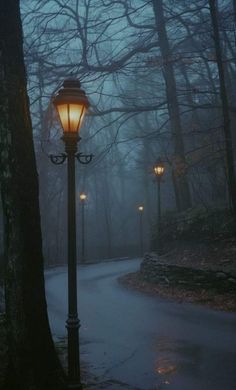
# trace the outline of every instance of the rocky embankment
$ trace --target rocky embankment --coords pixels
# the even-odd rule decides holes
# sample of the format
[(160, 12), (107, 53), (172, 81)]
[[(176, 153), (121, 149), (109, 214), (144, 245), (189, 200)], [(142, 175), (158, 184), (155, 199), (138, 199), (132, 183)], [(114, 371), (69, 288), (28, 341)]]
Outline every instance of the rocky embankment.
[(201, 256), (197, 256), (198, 252), (192, 256), (182, 256), (180, 252), (159, 257), (154, 253), (148, 253), (145, 255), (138, 272), (126, 275), (119, 279), (120, 283), (129, 288), (135, 289), (141, 292), (151, 295), (173, 300), (180, 303), (184, 302), (204, 305), (214, 309), (227, 311), (236, 312), (236, 282), (235, 261), (232, 257), (227, 263), (222, 256), (216, 261), (216, 257), (210, 251), (203, 262)]
[(153, 253), (149, 253), (145, 255), (140, 268), (140, 275), (145, 281), (168, 287), (184, 287), (193, 290), (210, 290), (218, 292), (228, 292), (236, 293), (236, 276), (232, 273), (226, 272), (221, 269), (216, 270), (190, 267), (179, 265), (169, 264), (164, 260)]

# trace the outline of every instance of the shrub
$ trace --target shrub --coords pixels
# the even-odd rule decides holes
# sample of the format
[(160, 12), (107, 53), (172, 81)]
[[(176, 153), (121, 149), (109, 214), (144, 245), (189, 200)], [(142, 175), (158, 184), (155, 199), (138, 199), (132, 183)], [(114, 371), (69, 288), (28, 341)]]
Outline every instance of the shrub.
[[(164, 242), (178, 240), (217, 240), (234, 236), (234, 223), (232, 215), (228, 209), (215, 209), (217, 208), (206, 209), (198, 207), (199, 208), (192, 208), (180, 213), (172, 212), (165, 212), (162, 217), (161, 226), (161, 237)], [(156, 223), (153, 227), (153, 240), (155, 241), (157, 237), (157, 227)]]

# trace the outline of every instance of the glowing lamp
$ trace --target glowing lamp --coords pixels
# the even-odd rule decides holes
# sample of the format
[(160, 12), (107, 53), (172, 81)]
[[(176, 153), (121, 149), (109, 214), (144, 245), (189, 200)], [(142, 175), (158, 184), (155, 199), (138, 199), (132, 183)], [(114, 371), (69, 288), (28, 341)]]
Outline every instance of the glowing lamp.
[(161, 160), (158, 160), (154, 166), (153, 168), (154, 172), (157, 177), (162, 177), (164, 173), (165, 169), (165, 167)]
[(139, 206), (138, 209), (141, 213), (144, 209), (144, 207), (143, 206)]
[(84, 193), (81, 193), (80, 195), (80, 199), (81, 201), (85, 201), (87, 197), (88, 196)]
[(64, 133), (65, 134), (77, 134), (81, 127), (85, 113), (89, 106), (89, 102), (85, 93), (80, 87), (80, 81), (71, 79), (69, 79), (64, 81), (63, 86), (53, 100), (53, 103), (57, 110)]

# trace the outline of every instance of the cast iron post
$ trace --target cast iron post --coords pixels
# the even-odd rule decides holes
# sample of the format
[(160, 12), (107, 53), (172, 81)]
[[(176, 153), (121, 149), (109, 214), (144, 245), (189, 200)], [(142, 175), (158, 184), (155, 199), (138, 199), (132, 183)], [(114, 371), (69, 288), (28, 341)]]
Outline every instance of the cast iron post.
[(157, 254), (160, 255), (162, 251), (161, 238), (161, 177), (157, 177)]
[(81, 216), (82, 220), (82, 233), (81, 231), (82, 236), (81, 245), (82, 245), (81, 252), (82, 261), (84, 264), (85, 260), (85, 200), (84, 200), (81, 202), (82, 204)]
[(140, 255), (142, 258), (143, 254), (143, 212), (140, 212), (140, 253), (141, 251)]
[(77, 272), (76, 249), (76, 202), (75, 179), (75, 155), (77, 151), (77, 143), (79, 139), (78, 134), (74, 134), (72, 135), (64, 135), (63, 139), (65, 143), (65, 148), (67, 155), (68, 188), (68, 267), (68, 318), (66, 324), (67, 324), (68, 340), (68, 376), (69, 382), (68, 389), (82, 389), (80, 374), (80, 364), (79, 341), (79, 322), (77, 310)]

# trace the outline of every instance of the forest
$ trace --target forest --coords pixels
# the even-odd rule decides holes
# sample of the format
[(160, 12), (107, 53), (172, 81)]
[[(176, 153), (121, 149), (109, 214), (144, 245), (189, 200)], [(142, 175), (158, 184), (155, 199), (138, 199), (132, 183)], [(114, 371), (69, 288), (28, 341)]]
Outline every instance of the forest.
[(90, 99), (91, 107), (82, 132), (81, 150), (95, 155), (91, 165), (77, 167), (77, 180), (78, 192), (87, 192), (86, 225), (87, 257), (112, 257), (137, 253), (138, 235), (136, 227), (138, 220), (138, 204), (144, 204), (145, 248), (148, 249), (157, 207), (155, 180), (152, 167), (159, 157), (165, 162), (165, 173), (162, 189), (162, 211), (175, 211), (182, 212), (190, 208), (198, 208), (200, 214), (211, 209), (231, 209), (233, 216), (236, 212), (236, 192), (234, 154), (235, 148), (235, 87), (235, 1), (218, 1), (217, 7), (207, 1), (165, 1), (161, 2), (143, 1), (32, 1), (21, 1), (21, 10), (24, 33), (24, 48), (28, 86), (40, 185), (41, 214), (45, 256), (47, 263), (63, 262), (65, 251), (63, 238), (65, 234), (65, 168), (52, 166), (48, 155), (62, 150), (59, 125), (51, 104), (52, 96), (67, 76), (78, 78)]
[[(123, 257), (140, 256), (140, 240), (142, 240), (141, 254), (155, 250), (157, 241), (161, 239), (164, 252), (177, 247), (179, 257), (184, 249), (198, 256), (204, 243), (204, 254), (210, 247), (210, 261), (227, 261), (235, 266), (236, 202), (236, 87), (236, 0), (18, 0), (1, 1), (0, 83), (1, 87), (0, 106), (1, 123), (0, 132), (0, 186), (1, 190), (0, 215), (0, 272), (3, 285), (5, 253), (8, 262), (5, 276), (8, 290), (7, 299), (15, 307), (22, 304), (18, 295), (17, 277), (28, 280), (34, 275), (27, 288), (28, 293), (35, 284), (43, 292), (43, 263), (45, 267), (66, 264), (67, 243), (65, 239), (67, 228), (67, 208), (66, 165), (52, 165), (50, 155), (64, 153), (60, 124), (53, 105), (53, 98), (65, 79), (78, 79), (91, 104), (80, 134), (79, 151), (94, 155), (90, 165), (76, 164), (76, 182), (78, 243), (84, 234), (85, 245), (84, 262)], [(153, 169), (159, 159), (165, 168), (161, 183), (161, 226), (158, 226), (158, 195), (157, 182)], [(25, 248), (20, 242), (22, 234), (28, 241), (27, 254), (37, 258), (35, 271), (28, 257), (26, 262), (22, 260)], [(20, 309), (18, 313), (10, 312), (9, 317), (14, 329), (14, 321), (19, 321)], [(51, 352), (51, 335), (45, 331), (45, 344)], [(20, 220), (28, 208), (29, 220), (22, 226)], [(59, 368), (56, 358), (50, 365), (53, 370)], [(142, 206), (142, 230), (140, 238), (140, 206)], [(43, 311), (41, 312), (29, 321), (38, 321)], [(85, 205), (80, 198), (81, 192), (86, 194)], [(83, 230), (80, 216), (84, 206)], [(81, 259), (81, 245), (79, 244), (77, 257)], [(39, 209), (36, 203), (39, 190)], [(46, 305), (43, 294), (41, 304)]]

